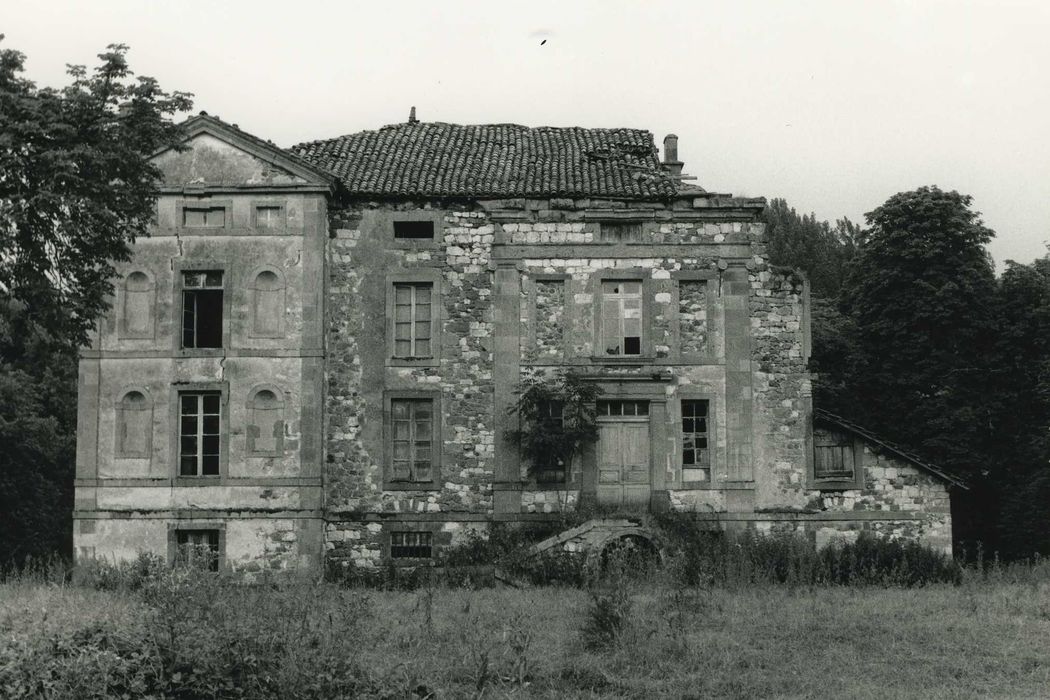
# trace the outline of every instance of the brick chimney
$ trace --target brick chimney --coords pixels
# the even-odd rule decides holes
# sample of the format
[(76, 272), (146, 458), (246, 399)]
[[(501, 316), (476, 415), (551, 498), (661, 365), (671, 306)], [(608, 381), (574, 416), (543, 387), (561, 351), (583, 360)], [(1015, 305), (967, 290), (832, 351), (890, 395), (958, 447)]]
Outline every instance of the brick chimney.
[(678, 159), (678, 137), (674, 134), (669, 134), (663, 138), (664, 152), (664, 158), (662, 164), (665, 169), (675, 176), (681, 176), (684, 167), (684, 163)]

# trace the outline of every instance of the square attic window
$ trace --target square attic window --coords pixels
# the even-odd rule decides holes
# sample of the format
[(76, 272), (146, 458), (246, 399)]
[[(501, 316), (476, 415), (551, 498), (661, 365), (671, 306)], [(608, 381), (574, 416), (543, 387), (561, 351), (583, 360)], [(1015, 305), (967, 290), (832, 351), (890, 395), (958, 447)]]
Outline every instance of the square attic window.
[(394, 235), (394, 239), (405, 240), (434, 240), (434, 222), (426, 220), (413, 220), (408, 221), (393, 221)]

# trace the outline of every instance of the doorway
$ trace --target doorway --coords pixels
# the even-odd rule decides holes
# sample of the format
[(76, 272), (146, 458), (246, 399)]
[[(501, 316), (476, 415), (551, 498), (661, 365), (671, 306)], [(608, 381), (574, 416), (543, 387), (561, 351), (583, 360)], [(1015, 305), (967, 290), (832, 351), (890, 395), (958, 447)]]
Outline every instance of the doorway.
[(633, 400), (598, 401), (598, 422), (599, 426), (597, 500), (599, 504), (611, 506), (641, 506), (648, 507), (651, 493), (649, 419), (649, 402)]

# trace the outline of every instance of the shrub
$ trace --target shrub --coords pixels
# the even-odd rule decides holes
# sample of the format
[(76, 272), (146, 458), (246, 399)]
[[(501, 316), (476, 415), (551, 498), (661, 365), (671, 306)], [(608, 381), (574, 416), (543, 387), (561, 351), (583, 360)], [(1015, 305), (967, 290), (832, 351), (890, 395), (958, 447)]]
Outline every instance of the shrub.
[(592, 650), (602, 650), (610, 648), (618, 642), (629, 626), (632, 608), (632, 601), (624, 578), (616, 575), (608, 589), (592, 591), (585, 621), (581, 631), (582, 640), (585, 647)]
[(113, 562), (101, 559), (92, 559), (77, 563), (72, 572), (72, 580), (74, 584), (98, 590), (117, 591), (138, 591), (154, 580), (168, 567), (163, 557), (154, 553), (142, 552), (133, 560), (128, 561), (124, 560)]

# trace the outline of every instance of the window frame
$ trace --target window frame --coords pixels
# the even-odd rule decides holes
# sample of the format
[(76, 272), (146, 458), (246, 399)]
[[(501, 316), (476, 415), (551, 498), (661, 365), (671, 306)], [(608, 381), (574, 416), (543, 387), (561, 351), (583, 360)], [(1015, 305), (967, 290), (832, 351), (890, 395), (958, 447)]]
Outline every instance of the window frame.
[[(154, 413), (154, 403), (152, 395), (146, 387), (138, 385), (123, 386), (117, 394), (114, 403), (114, 459), (150, 459), (152, 454), (154, 427), (153, 423)], [(148, 414), (146, 418), (146, 423), (149, 427), (145, 437), (144, 451), (140, 452), (130, 452), (125, 449), (122, 438), (122, 429), (126, 422), (124, 402), (128, 396), (133, 393), (141, 394), (146, 399), (146, 404), (142, 411)]]
[[(402, 271), (387, 274), (385, 280), (386, 334), (386, 365), (393, 367), (436, 367), (440, 365), (442, 344), (441, 330), (443, 326), (444, 308), (441, 284), (441, 271), (434, 269), (423, 269), (411, 271)], [(431, 284), (431, 357), (395, 357), (394, 352), (395, 323), (394, 314), (396, 284)]]
[[(230, 350), (233, 288), (233, 277), (230, 264), (224, 260), (208, 259), (180, 260), (175, 263), (173, 273), (173, 298), (174, 302), (172, 311), (174, 328), (173, 337), (173, 350), (176, 357), (222, 357)], [(218, 348), (186, 348), (182, 346), (183, 334), (184, 294), (184, 273), (199, 272), (216, 271), (223, 273), (223, 295), (222, 346)]]
[[(717, 283), (717, 275), (714, 271), (702, 270), (680, 270), (670, 273), (673, 284), (671, 306), (672, 321), (671, 326), (672, 356), (679, 364), (712, 364), (716, 362), (717, 348), (720, 341), (718, 330), (720, 325), (715, 316), (716, 308), (715, 301), (718, 294)], [(681, 331), (680, 310), (681, 299), (680, 294), (682, 282), (706, 282), (705, 296), (706, 300), (707, 341), (703, 353), (687, 353), (683, 351)]]
[[(864, 489), (864, 467), (863, 463), (864, 443), (859, 437), (843, 429), (833, 426), (813, 424), (807, 432), (806, 447), (807, 487), (812, 490), (828, 491), (859, 490)], [(842, 436), (849, 441), (853, 452), (854, 468), (852, 477), (817, 477), (815, 472), (816, 454), (816, 441), (814, 433), (815, 429), (823, 429)]]
[(226, 525), (225, 521), (201, 520), (195, 520), (187, 519), (168, 524), (167, 534), (168, 556), (168, 566), (174, 568), (178, 563), (179, 547), (178, 540), (180, 532), (205, 531), (217, 531), (218, 538), (217, 551), (217, 570), (221, 572), (227, 570), (226, 545)]
[[(171, 474), (175, 484), (196, 486), (211, 481), (227, 479), (228, 475), (230, 425), (229, 414), (229, 382), (187, 382), (173, 384), (170, 394), (169, 413), (172, 418), (172, 427), (170, 433)], [(185, 394), (200, 393), (217, 391), (220, 395), (220, 422), (219, 473), (215, 475), (184, 475), (180, 474), (181, 450), (181, 396)]]
[[(424, 248), (433, 248), (444, 246), (444, 212), (435, 210), (410, 210), (390, 212), (384, 219), (384, 237), (392, 247), (413, 249)], [(434, 234), (432, 238), (395, 238), (394, 226), (395, 222), (422, 222), (432, 222)]]
[[(119, 298), (117, 319), (118, 339), (154, 339), (156, 333), (157, 299), (156, 290), (157, 286), (155, 277), (150, 270), (142, 268), (137, 268), (128, 270), (117, 290)], [(149, 317), (146, 330), (139, 332), (129, 330), (127, 326), (127, 307), (129, 291), (127, 287), (132, 274), (142, 274), (147, 278), (148, 286), (146, 290), (136, 290), (135, 293), (143, 293), (147, 295), (147, 306), (149, 313)]]
[[(542, 488), (546, 486), (554, 486), (563, 487), (567, 484), (572, 483), (571, 474), (572, 466), (571, 462), (562, 466), (562, 479), (556, 479), (540, 478), (540, 476), (546, 472), (555, 472), (560, 470), (553, 468), (548, 468), (541, 472), (537, 465), (533, 465), (533, 471), (537, 475), (534, 481), (537, 488)], [(561, 409), (561, 415), (558, 419), (564, 427), (564, 401), (554, 401), (546, 402), (548, 406), (560, 405)], [(541, 425), (546, 424), (546, 420), (540, 420)], [(547, 420), (554, 418), (554, 416), (546, 416)]]
[[(190, 235), (205, 235), (219, 231), (226, 231), (233, 228), (233, 202), (229, 199), (206, 199), (188, 200), (182, 199), (176, 201), (176, 228)], [(224, 209), (224, 226), (185, 226), (185, 213), (186, 209)]]
[[(287, 410), (286, 393), (280, 388), (272, 384), (260, 384), (252, 387), (246, 401), (245, 441), (245, 454), (249, 457), (281, 457), (285, 454), (284, 437), (287, 424)], [(274, 450), (262, 450), (255, 447), (255, 436), (250, 429), (256, 426), (254, 419), (255, 402), (259, 393), (268, 391), (274, 394), (277, 401), (277, 407), (282, 429), (276, 437)]]
[[(386, 390), (383, 395), (383, 488), (388, 491), (433, 491), (440, 490), (443, 482), (441, 469), (443, 448), (441, 392), (422, 390)], [(393, 418), (392, 403), (397, 400), (407, 400), (411, 401), (428, 400), (432, 401), (431, 412), (431, 480), (407, 482), (394, 480), (393, 449)]]
[[(539, 365), (563, 365), (571, 355), (571, 341), (574, 324), (572, 313), (575, 306), (571, 301), (571, 275), (567, 273), (526, 273), (522, 280), (524, 295), (526, 299), (525, 336), (526, 346), (522, 355), (522, 362), (526, 364)], [(561, 283), (563, 287), (564, 307), (562, 311), (561, 357), (534, 357), (526, 361), (527, 353), (536, 353), (537, 331), (539, 320), (537, 304), (537, 290), (539, 283)]]
[[(287, 334), (286, 319), (288, 315), (288, 286), (283, 270), (273, 265), (264, 265), (254, 269), (247, 275), (245, 287), (248, 291), (248, 338), (277, 339), (285, 338)], [(269, 333), (259, 331), (257, 327), (258, 295), (261, 290), (257, 286), (257, 278), (264, 272), (270, 272), (276, 275), (280, 285), (277, 290), (264, 290), (266, 291), (278, 291), (282, 302), (283, 313), (279, 315), (277, 330)]]
[[(652, 271), (645, 268), (625, 268), (623, 269), (608, 269), (597, 272), (591, 277), (591, 285), (593, 304), (593, 325), (594, 331), (591, 361), (602, 364), (645, 364), (654, 361), (652, 322), (653, 316)], [(609, 355), (604, 353), (603, 290), (605, 282), (636, 281), (641, 282), (641, 332), (640, 353), (636, 355)]]
[[(436, 561), (442, 549), (451, 543), (451, 533), (443, 531), (441, 522), (410, 520), (403, 520), (396, 522), (383, 523), (383, 529), (381, 537), (382, 555), (383, 561), (394, 566), (418, 566)], [(395, 558), (391, 556), (393, 536), (394, 532), (417, 533), (429, 533), (431, 537), (431, 558), (421, 558), (405, 557)]]
[[(690, 394), (678, 397), (677, 414), (676, 444), (678, 465), (681, 472), (681, 480), (684, 488), (711, 488), (715, 480), (717, 456), (717, 424), (714, 413), (715, 402), (711, 397)], [(707, 406), (707, 413), (705, 417), (707, 425), (706, 431), (708, 462), (706, 467), (689, 466), (684, 463), (684, 445), (685, 433), (683, 429), (683, 423), (685, 419), (684, 406), (685, 402), (705, 402)], [(686, 470), (704, 470), (708, 471), (708, 479), (702, 481), (690, 480), (686, 478)]]
[[(287, 207), (285, 201), (252, 200), (249, 204), (249, 227), (258, 235), (280, 235), (285, 233), (288, 227), (287, 220)], [(279, 209), (278, 222), (277, 226), (260, 226), (258, 214), (261, 208), (274, 208)]]
[[(636, 220), (627, 219), (623, 220), (606, 220), (598, 222), (598, 230), (595, 237), (595, 242), (606, 245), (640, 245), (648, 243), (646, 226), (644, 220)], [(622, 236), (624, 228), (637, 226), (637, 238), (633, 240), (625, 240)], [(611, 231), (618, 228), (618, 238), (615, 240), (608, 240), (605, 238), (607, 230)]]

